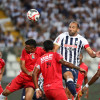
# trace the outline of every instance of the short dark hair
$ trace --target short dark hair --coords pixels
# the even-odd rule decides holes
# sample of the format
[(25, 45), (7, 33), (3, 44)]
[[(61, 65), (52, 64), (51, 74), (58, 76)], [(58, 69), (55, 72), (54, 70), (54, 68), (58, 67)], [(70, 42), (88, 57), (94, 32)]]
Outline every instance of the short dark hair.
[(30, 39), (26, 41), (25, 44), (28, 45), (36, 47), (37, 45), (35, 40), (34, 39)]
[(50, 40), (46, 40), (45, 42), (44, 40), (43, 46), (45, 51), (48, 52), (49, 50), (53, 50), (54, 45), (52, 41)]

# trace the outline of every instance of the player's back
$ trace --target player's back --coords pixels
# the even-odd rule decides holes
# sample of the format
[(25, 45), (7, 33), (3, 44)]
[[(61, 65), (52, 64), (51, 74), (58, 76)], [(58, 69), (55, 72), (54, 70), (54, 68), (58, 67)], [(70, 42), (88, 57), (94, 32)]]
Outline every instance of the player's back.
[(50, 52), (48, 53), (46, 53), (46, 54), (42, 56), (40, 60), (41, 64), (40, 67), (41, 65), (41, 71), (44, 78), (44, 89), (54, 89), (60, 87), (58, 88), (63, 88), (62, 81), (62, 71), (61, 64), (59, 62), (60, 59), (62, 59), (62, 55), (61, 57), (58, 53)]

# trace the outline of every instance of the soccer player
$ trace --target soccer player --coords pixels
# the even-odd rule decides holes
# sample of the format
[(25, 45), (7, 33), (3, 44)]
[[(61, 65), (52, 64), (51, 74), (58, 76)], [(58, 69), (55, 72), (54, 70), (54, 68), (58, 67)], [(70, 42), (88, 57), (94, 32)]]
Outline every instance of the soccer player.
[[(86, 72), (86, 74), (82, 73), (79, 72), (78, 75), (78, 77), (76, 85), (76, 91), (77, 93), (82, 89), (83, 79), (85, 84), (88, 82), (87, 74), (88, 72), (88, 66), (81, 60), (83, 59), (83, 55), (81, 53), (79, 59), (80, 57), (80, 68), (84, 69)], [(70, 92), (68, 88), (66, 88), (66, 94), (69, 99), (67, 100), (74, 100), (74, 98), (72, 94)], [(85, 98), (88, 98), (88, 88), (87, 91)], [(79, 98), (79, 100), (80, 100), (80, 99)]]
[[(44, 80), (42, 74), (42, 72), (39, 76), (38, 81), (39, 88), (43, 91), (41, 92), (44, 92), (43, 88), (43, 84)], [(39, 98), (37, 99), (36, 96), (36, 91), (33, 96), (33, 99), (31, 100), (42, 100), (46, 100), (46, 98), (44, 94), (41, 98)], [(21, 95), (21, 100), (25, 100), (25, 89), (23, 89), (22, 96)]]
[(33, 72), (33, 78), (36, 89), (36, 94), (37, 98), (41, 97), (41, 93), (42, 94), (40, 89), (39, 88), (37, 78), (39, 73), (41, 72), (43, 76), (44, 80), (44, 82), (43, 86), (45, 94), (48, 99), (49, 100), (67, 100), (67, 97), (64, 90), (62, 80), (62, 71), (61, 64), (62, 64), (69, 67), (73, 69), (73, 68), (77, 68), (76, 69), (84, 72), (86, 70), (84, 70), (79, 67), (77, 67), (70, 63), (63, 60), (63, 57), (59, 54), (55, 52), (53, 52), (53, 48), (54, 46), (53, 42), (49, 40), (45, 40), (47, 41), (44, 41), (43, 46), (46, 52), (45, 54), (38, 59)]
[[(0, 50), (0, 95), (3, 91), (3, 87), (2, 89), (1, 82), (2, 78), (5, 68), (5, 62), (2, 58), (2, 52)], [(7, 98), (4, 99), (7, 100)]]
[(7, 96), (13, 92), (18, 90), (22, 88), (25, 88), (25, 100), (32, 100), (33, 95), (35, 87), (33, 82), (32, 79), (32, 74), (34, 67), (35, 64), (38, 58), (46, 52), (40, 47), (36, 47), (36, 41), (32, 39), (30, 39), (25, 42), (25, 47), (22, 52), (21, 56), (21, 60), (20, 62), (21, 70), (22, 70), (18, 76), (11, 81), (12, 82), (8, 84), (5, 89), (0, 96), (0, 100), (4, 100), (5, 96)]
[[(88, 82), (87, 72), (88, 74), (88, 66), (82, 61), (83, 57), (82, 53), (81, 55), (80, 53), (80, 68), (84, 69), (86, 72), (86, 74), (82, 73), (79, 72), (78, 74), (78, 78), (76, 86), (76, 91), (77, 93), (82, 89), (83, 79), (85, 84)], [(88, 98), (88, 89), (87, 89), (85, 98)], [(80, 100), (80, 99), (79, 98), (79, 100)]]
[(82, 91), (84, 94), (84, 91), (86, 91), (88, 87), (94, 83), (98, 78), (99, 80), (100, 74), (100, 61), (98, 65), (98, 69), (97, 72), (95, 74), (87, 84), (83, 87)]
[[(78, 34), (79, 30), (79, 26), (78, 22), (74, 21), (72, 21), (69, 25), (68, 32), (65, 32), (61, 34), (56, 38), (54, 42), (55, 46), (54, 51), (56, 52), (60, 47), (60, 53), (64, 58), (64, 60), (73, 64), (76, 66), (79, 66), (80, 62), (79, 55), (80, 57), (80, 53), (82, 49), (82, 48), (86, 48), (85, 49), (89, 55), (93, 58), (98, 57), (100, 57), (100, 51), (96, 52), (93, 51), (89, 45), (88, 41), (85, 38)], [(77, 82), (78, 72), (78, 71), (74, 69), (66, 68), (63, 64), (62, 68), (63, 76), (66, 81), (66, 85), (74, 97), (76, 97), (77, 96), (75, 84)]]

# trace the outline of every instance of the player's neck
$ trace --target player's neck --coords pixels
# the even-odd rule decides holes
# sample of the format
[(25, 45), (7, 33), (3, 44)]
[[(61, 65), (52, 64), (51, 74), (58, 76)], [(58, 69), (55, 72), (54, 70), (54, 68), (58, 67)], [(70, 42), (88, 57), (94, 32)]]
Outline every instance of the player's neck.
[(53, 52), (53, 50), (49, 50), (48, 52)]

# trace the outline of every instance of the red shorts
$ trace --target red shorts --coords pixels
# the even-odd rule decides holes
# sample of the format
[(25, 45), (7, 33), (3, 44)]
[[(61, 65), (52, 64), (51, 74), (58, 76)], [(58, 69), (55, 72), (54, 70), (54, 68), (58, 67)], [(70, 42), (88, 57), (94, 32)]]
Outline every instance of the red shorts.
[(3, 91), (3, 89), (1, 85), (0, 86), (0, 95)]
[(49, 100), (68, 100), (64, 89), (51, 89), (46, 91), (45, 90), (45, 94), (48, 99)]
[(34, 82), (33, 84), (32, 77), (28, 77), (20, 75), (19, 75), (11, 81), (7, 86), (6, 89), (7, 89), (11, 92), (13, 92), (22, 88), (33, 87), (31, 88), (35, 89)]

